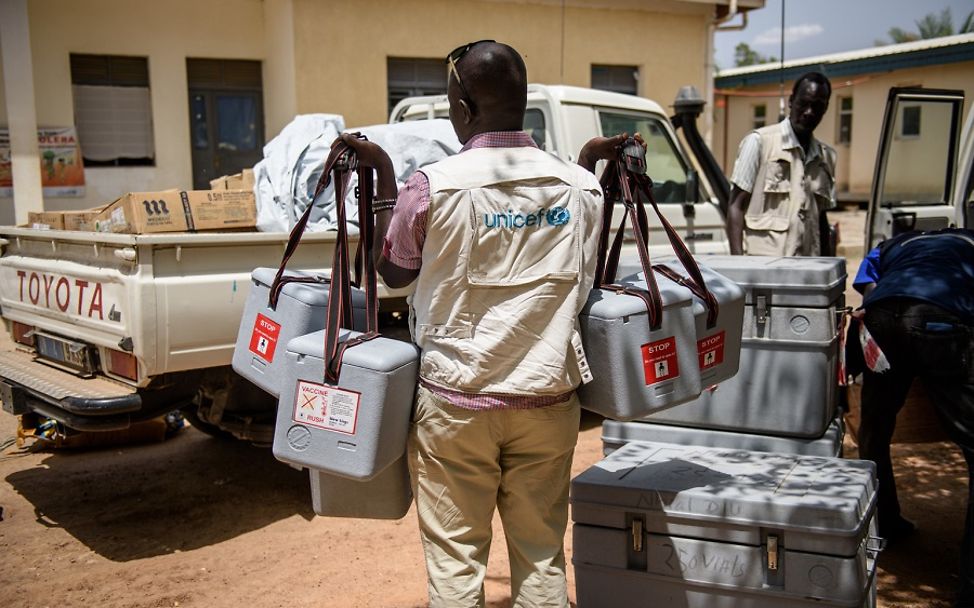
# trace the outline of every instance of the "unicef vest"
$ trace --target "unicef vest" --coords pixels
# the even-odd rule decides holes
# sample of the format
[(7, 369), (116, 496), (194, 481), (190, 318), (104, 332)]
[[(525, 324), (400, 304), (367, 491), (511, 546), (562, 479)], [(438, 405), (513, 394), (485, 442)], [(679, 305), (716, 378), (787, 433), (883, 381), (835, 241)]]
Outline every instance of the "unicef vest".
[(431, 198), (421, 268), (411, 306), (413, 337), (422, 350), (419, 375), (430, 384), (471, 394), (558, 395), (575, 389), (581, 380), (573, 339), (577, 342), (577, 318), (593, 285), (602, 208), (602, 191), (594, 174), (533, 147), (473, 149), (421, 169), (429, 181)]
[(816, 256), (822, 254), (819, 233), (819, 211), (830, 206), (835, 162), (835, 150), (818, 141), (822, 156), (805, 167), (799, 148), (782, 150), (782, 124), (778, 123), (755, 130), (761, 138), (761, 161), (744, 218), (745, 227), (744, 236), (748, 255), (803, 256)]

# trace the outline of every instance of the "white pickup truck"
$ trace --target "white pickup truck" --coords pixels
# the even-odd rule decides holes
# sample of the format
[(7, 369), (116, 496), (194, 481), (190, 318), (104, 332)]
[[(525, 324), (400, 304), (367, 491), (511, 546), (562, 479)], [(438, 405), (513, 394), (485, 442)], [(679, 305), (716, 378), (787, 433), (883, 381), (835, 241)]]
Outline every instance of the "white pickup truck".
[[(17, 415), (35, 412), (78, 430), (115, 430), (181, 407), (193, 423), (209, 433), (226, 434), (257, 443), (268, 443), (272, 436), (276, 402), (232, 372), (229, 366), (253, 268), (278, 265), (288, 236), (284, 233), (191, 233), (131, 235), (0, 227), (0, 304), (5, 336), (0, 337), (0, 393), (5, 411)], [(664, 212), (695, 253), (727, 253), (728, 247), (715, 188), (698, 174), (661, 106), (644, 98), (565, 86), (530, 85), (525, 128), (544, 149), (570, 161), (591, 136), (639, 131), (648, 143), (648, 169)], [(330, 269), (335, 233), (308, 233), (288, 265), (290, 269)], [(391, 122), (445, 115), (445, 97), (407, 98), (394, 109)], [(395, 310), (407, 292), (381, 290), (383, 310)], [(652, 231), (650, 242), (652, 249), (669, 248), (661, 231)]]

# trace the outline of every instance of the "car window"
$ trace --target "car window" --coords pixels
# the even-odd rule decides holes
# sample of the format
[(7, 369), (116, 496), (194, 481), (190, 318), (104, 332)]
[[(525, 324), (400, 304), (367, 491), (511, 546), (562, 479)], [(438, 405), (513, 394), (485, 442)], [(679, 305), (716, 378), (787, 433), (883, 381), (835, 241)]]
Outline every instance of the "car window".
[(542, 110), (537, 108), (531, 108), (526, 110), (523, 125), (523, 130), (530, 135), (539, 148), (543, 150), (547, 150), (546, 143), (546, 127), (545, 118)]
[(647, 172), (654, 183), (653, 190), (654, 196), (658, 202), (686, 202), (687, 168), (674, 143), (659, 119), (648, 115), (608, 111), (598, 111), (603, 136), (611, 136), (624, 132), (631, 134), (640, 133), (647, 144)]

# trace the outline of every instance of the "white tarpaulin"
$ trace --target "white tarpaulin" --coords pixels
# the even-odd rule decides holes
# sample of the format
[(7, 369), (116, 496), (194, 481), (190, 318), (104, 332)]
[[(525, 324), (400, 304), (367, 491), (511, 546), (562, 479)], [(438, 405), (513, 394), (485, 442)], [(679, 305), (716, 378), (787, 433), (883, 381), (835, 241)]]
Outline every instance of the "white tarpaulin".
[[(344, 128), (344, 119), (341, 115), (321, 114), (312, 114), (298, 116), (263, 148), (264, 158), (254, 167), (255, 179), (254, 189), (257, 209), (257, 230), (267, 232), (289, 231), (307, 205), (308, 188), (298, 182), (298, 178), (307, 179), (308, 173), (317, 169), (319, 175), (330, 148), (330, 145)], [(304, 203), (297, 212), (295, 198), (304, 192)], [(309, 186), (313, 192), (316, 182)]]
[[(333, 115), (310, 115), (298, 117), (264, 148), (265, 159), (255, 167), (258, 214), (258, 229), (262, 231), (288, 231), (308, 206), (331, 146), (340, 129), (341, 117)], [(392, 158), (397, 183), (400, 187), (417, 169), (459, 152), (461, 146), (448, 120), (436, 119), (377, 125), (347, 130), (360, 132), (383, 148)], [(315, 209), (309, 219), (308, 231), (334, 230), (337, 217), (332, 184), (314, 202)], [(348, 218), (357, 224), (357, 201), (353, 198), (357, 179), (354, 174), (345, 206)], [(330, 122), (307, 120), (313, 117), (328, 117)], [(262, 188), (262, 174), (266, 183)], [(278, 165), (278, 159), (287, 160)]]

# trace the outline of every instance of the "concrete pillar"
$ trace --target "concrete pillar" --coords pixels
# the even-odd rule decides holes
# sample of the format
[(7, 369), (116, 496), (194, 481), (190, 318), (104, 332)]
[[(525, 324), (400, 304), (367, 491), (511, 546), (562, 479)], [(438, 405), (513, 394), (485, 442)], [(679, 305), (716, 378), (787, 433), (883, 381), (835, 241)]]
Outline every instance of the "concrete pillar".
[(43, 196), (38, 148), (36, 111), (27, 0), (0, 0), (0, 54), (2, 58), (6, 109), (10, 135), (15, 219), (18, 224), (26, 223), (28, 211), (43, 211)]
[(296, 73), (294, 9), (293, 0), (264, 0), (265, 46), (265, 60), (263, 64), (263, 78), (265, 118), (265, 142), (276, 136), (297, 114), (297, 82)]

